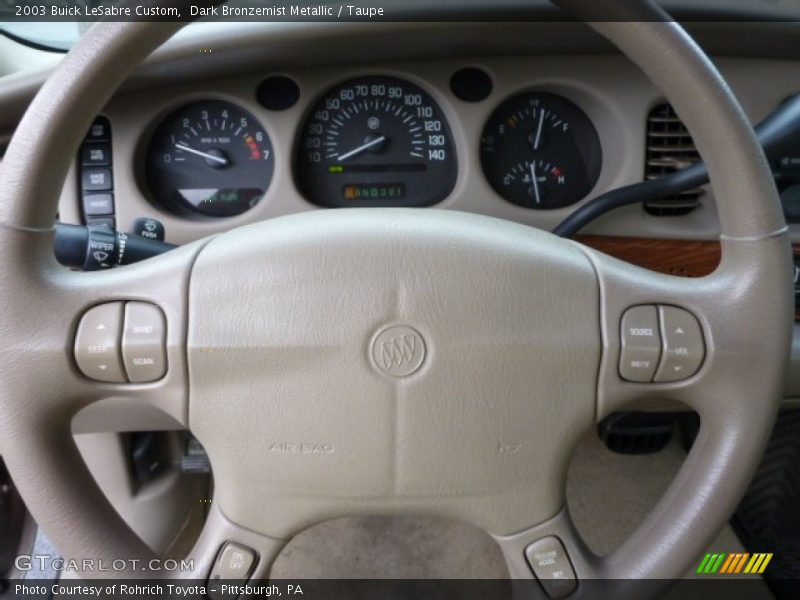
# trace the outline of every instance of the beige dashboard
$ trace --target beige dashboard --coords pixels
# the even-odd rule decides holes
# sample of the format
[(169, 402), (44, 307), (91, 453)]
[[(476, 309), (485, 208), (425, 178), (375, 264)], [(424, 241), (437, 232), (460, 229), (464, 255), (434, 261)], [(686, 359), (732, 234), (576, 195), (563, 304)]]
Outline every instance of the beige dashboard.
[[(357, 24), (239, 24), (187, 27), (161, 49), (120, 89), (103, 110), (113, 127), (113, 173), (117, 228), (126, 231), (137, 217), (154, 217), (165, 224), (167, 242), (180, 244), (263, 219), (318, 209), (299, 191), (294, 174), (293, 156), (299, 130), (310, 108), (328, 88), (352, 77), (374, 74), (392, 75), (415, 83), (435, 100), (449, 124), (458, 165), (456, 181), (451, 193), (434, 207), (490, 215), (550, 230), (574, 209), (599, 194), (644, 178), (647, 115), (663, 98), (643, 74), (580, 23), (385, 23), (362, 27)], [(237, 217), (203, 220), (178, 217), (155, 203), (144, 174), (144, 156), (156, 127), (173, 109), (200, 99), (227, 99), (252, 113), (270, 136), (275, 155), (274, 176), (261, 203)], [(593, 191), (573, 207), (549, 211), (525, 209), (503, 199), (489, 186), (480, 164), (479, 146), (482, 129), (493, 111), (511, 95), (530, 90), (557, 93), (580, 107), (596, 128), (602, 149), (602, 167)], [(753, 122), (763, 119), (785, 98), (800, 91), (800, 55), (796, 50), (797, 24), (695, 23), (688, 28), (713, 57)], [(649, 253), (650, 269), (670, 261), (678, 266), (661, 270), (683, 275), (701, 275), (714, 268), (718, 250), (718, 224), (713, 193), (705, 191), (699, 208), (684, 216), (656, 217), (636, 205), (614, 210), (589, 225), (582, 233), (595, 235), (596, 247), (613, 254), (609, 241), (627, 256)], [(0, 145), (9, 138), (24, 110), (53, 67), (0, 78)], [(256, 86), (274, 74), (289, 76), (301, 89), (297, 104), (285, 111), (269, 111), (256, 102)], [(468, 66), (483, 68), (494, 82), (491, 94), (479, 103), (467, 103), (452, 95), (449, 84), (453, 71)], [(64, 186), (60, 202), (60, 219), (70, 223), (81, 223), (77, 168), (73, 168)], [(786, 398), (800, 398), (800, 325), (796, 325)], [(790, 226), (792, 240), (800, 243), (800, 225)]]
[[(137, 217), (153, 217), (164, 223), (167, 241), (180, 244), (248, 223), (318, 208), (298, 190), (293, 161), (298, 134), (311, 107), (326, 90), (350, 78), (368, 75), (388, 75), (410, 81), (426, 91), (439, 106), (450, 126), (457, 164), (457, 180), (451, 193), (435, 207), (490, 215), (550, 230), (581, 204), (603, 192), (643, 180), (647, 113), (664, 99), (641, 72), (620, 55), (515, 56), (511, 57), (470, 57), (424, 61), (260, 71), (228, 78), (216, 77), (122, 93), (113, 98), (104, 111), (113, 130), (114, 182), (117, 228), (125, 231)], [(250, 210), (235, 217), (196, 219), (175, 215), (155, 202), (144, 175), (145, 155), (155, 128), (170, 112), (193, 101), (214, 99), (230, 101), (254, 115), (269, 135), (274, 151), (274, 175), (263, 199)], [(602, 148), (602, 167), (595, 187), (579, 204), (564, 208), (540, 211), (518, 206), (499, 196), (488, 183), (479, 159), (481, 132), (492, 112), (507, 98), (524, 91), (552, 92), (566, 98), (583, 110), (596, 128)], [(800, 91), (800, 63), (777, 60), (721, 58), (718, 63), (754, 123), (763, 118), (788, 96)], [(706, 192), (699, 209), (681, 217), (655, 217), (634, 206), (616, 210), (589, 226), (585, 233), (675, 239), (716, 239), (718, 228), (713, 194)], [(279, 73), (297, 82), (301, 93), (296, 104), (285, 111), (270, 111), (256, 101), (256, 88), (266, 78)], [(479, 67), (492, 77), (493, 87), (489, 97), (479, 102), (466, 102), (456, 97), (450, 89), (450, 77), (462, 67)], [(74, 169), (64, 188), (60, 208), (62, 221), (81, 223), (76, 174)], [(800, 229), (794, 229), (794, 239), (800, 240)]]

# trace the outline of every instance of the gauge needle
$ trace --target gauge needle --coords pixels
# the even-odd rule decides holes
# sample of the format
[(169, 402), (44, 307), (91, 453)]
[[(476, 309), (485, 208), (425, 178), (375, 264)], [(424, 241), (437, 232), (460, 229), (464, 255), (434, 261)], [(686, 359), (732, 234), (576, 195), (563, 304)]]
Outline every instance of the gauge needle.
[(540, 205), (541, 201), (540, 192), (538, 180), (536, 172), (535, 161), (531, 161), (530, 166), (531, 179), (535, 197), (535, 202)]
[(535, 151), (539, 150), (543, 125), (545, 114), (545, 110), (540, 108), (539, 111), (540, 116), (536, 135), (533, 144), (533, 150)]
[(380, 136), (344, 154), (337, 156), (338, 160), (342, 161), (346, 160), (363, 152), (369, 149), (386, 141), (386, 136)]
[(191, 153), (196, 155), (219, 163), (223, 165), (227, 165), (228, 161), (226, 158), (217, 156), (204, 152), (195, 149), (190, 147), (179, 143), (175, 144), (175, 148), (184, 151)]

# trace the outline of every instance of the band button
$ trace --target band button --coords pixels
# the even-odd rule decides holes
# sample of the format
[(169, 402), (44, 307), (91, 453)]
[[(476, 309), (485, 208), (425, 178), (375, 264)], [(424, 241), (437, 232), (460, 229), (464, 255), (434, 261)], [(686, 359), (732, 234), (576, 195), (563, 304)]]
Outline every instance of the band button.
[(122, 355), (129, 380), (133, 383), (142, 383), (155, 381), (163, 377), (167, 370), (166, 347), (166, 325), (164, 315), (159, 308), (151, 304), (140, 302), (127, 302), (125, 309), (125, 317), (122, 341)]

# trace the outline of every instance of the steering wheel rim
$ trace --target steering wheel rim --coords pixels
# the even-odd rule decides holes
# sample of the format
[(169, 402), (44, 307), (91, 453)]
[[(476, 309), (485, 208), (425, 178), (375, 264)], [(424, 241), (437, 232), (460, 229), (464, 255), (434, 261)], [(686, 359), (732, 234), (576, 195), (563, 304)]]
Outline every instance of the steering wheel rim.
[[(196, 381), (199, 354), (220, 342), (197, 337), (200, 283), (244, 247), (264, 249), (256, 239), (267, 233), (290, 248), (306, 248), (306, 228), (332, 231), (331, 240), (363, 241), (366, 230), (373, 230), (370, 249), (381, 252), (381, 231), (399, 253), (405, 240), (419, 256), (429, 242), (441, 246), (450, 241), (487, 249), (491, 263), (506, 268), (524, 253), (575, 277), (576, 290), (591, 278), (596, 307), (586, 309), (599, 333), (596, 345), (578, 360), (593, 365), (596, 389), (590, 405), (581, 405), (577, 421), (596, 420), (635, 401), (679, 400), (699, 413), (704, 426), (682, 470), (654, 511), (627, 541), (609, 557), (597, 558), (580, 541), (565, 510), (552, 510), (564, 494), (556, 492), (525, 528), (446, 503), (435, 506), (433, 512), (467, 518), (489, 529), (503, 549), (512, 577), (532, 578), (523, 550), (532, 542), (553, 534), (563, 542), (580, 581), (598, 578), (656, 580), (680, 577), (712, 539), (733, 511), (757, 465), (777, 411), (793, 319), (790, 247), (771, 173), (746, 118), (720, 74), (684, 31), (648, 2), (604, 5), (604, 21), (590, 24), (642, 68), (682, 115), (707, 163), (719, 204), (723, 262), (714, 274), (699, 280), (683, 280), (644, 271), (548, 234), (473, 216), (399, 211), (297, 216), (187, 245), (156, 260), (101, 274), (64, 272), (52, 259), (52, 226), (61, 186), (84, 131), (123, 79), (178, 28), (178, 24), (110, 23), (92, 28), (64, 60), (31, 103), (7, 150), (0, 179), (7, 201), (0, 206), (0, 235), (5, 252), (0, 307), (6, 316), (1, 352), (7, 367), (2, 375), (5, 410), (0, 415), (3, 456), (32, 513), (66, 556), (149, 559), (153, 554), (124, 524), (93, 481), (72, 442), (69, 421), (77, 411), (94, 402), (153, 407), (214, 438), (207, 420), (214, 406), (190, 400), (188, 384)], [(71, 356), (75, 330), (82, 313), (97, 303), (133, 300), (156, 303), (166, 315), (169, 372), (159, 383), (126, 387), (87, 381), (76, 369)], [(706, 358), (696, 376), (671, 384), (634, 384), (619, 379), (620, 321), (627, 307), (652, 304), (682, 307), (697, 316), (706, 342)], [(205, 577), (222, 542), (231, 539), (254, 548), (260, 557), (253, 576), (264, 576), (290, 531), (319, 519), (371, 509), (374, 505), (342, 502), (299, 516), (278, 533), (261, 531), (230, 516), (249, 514), (230, 490), (216, 498), (206, 527), (193, 552), (196, 577)], [(596, 17), (594, 1), (564, 0), (559, 3), (581, 18)], [(215, 471), (230, 473), (232, 458), (211, 456)], [(484, 229), (524, 247), (522, 251), (488, 240)], [(411, 506), (401, 503), (379, 509), (390, 512)], [(126, 571), (129, 576), (155, 576), (150, 571)], [(283, 272), (262, 261), (259, 265), (279, 276)], [(446, 357), (447, 347), (439, 341), (435, 351)], [(552, 460), (563, 467), (565, 451)], [(169, 284), (152, 285), (154, 274)]]

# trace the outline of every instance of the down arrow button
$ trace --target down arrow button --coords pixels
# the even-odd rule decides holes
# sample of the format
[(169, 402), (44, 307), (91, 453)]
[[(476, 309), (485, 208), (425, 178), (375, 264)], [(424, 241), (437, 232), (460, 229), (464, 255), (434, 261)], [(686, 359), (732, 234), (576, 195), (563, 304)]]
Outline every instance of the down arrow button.
[(669, 306), (658, 306), (662, 335), (662, 348), (661, 359), (655, 377), (655, 382), (673, 382), (686, 379), (695, 374), (700, 367), (705, 356), (705, 346), (701, 328), (696, 318), (689, 312), (680, 308)]

